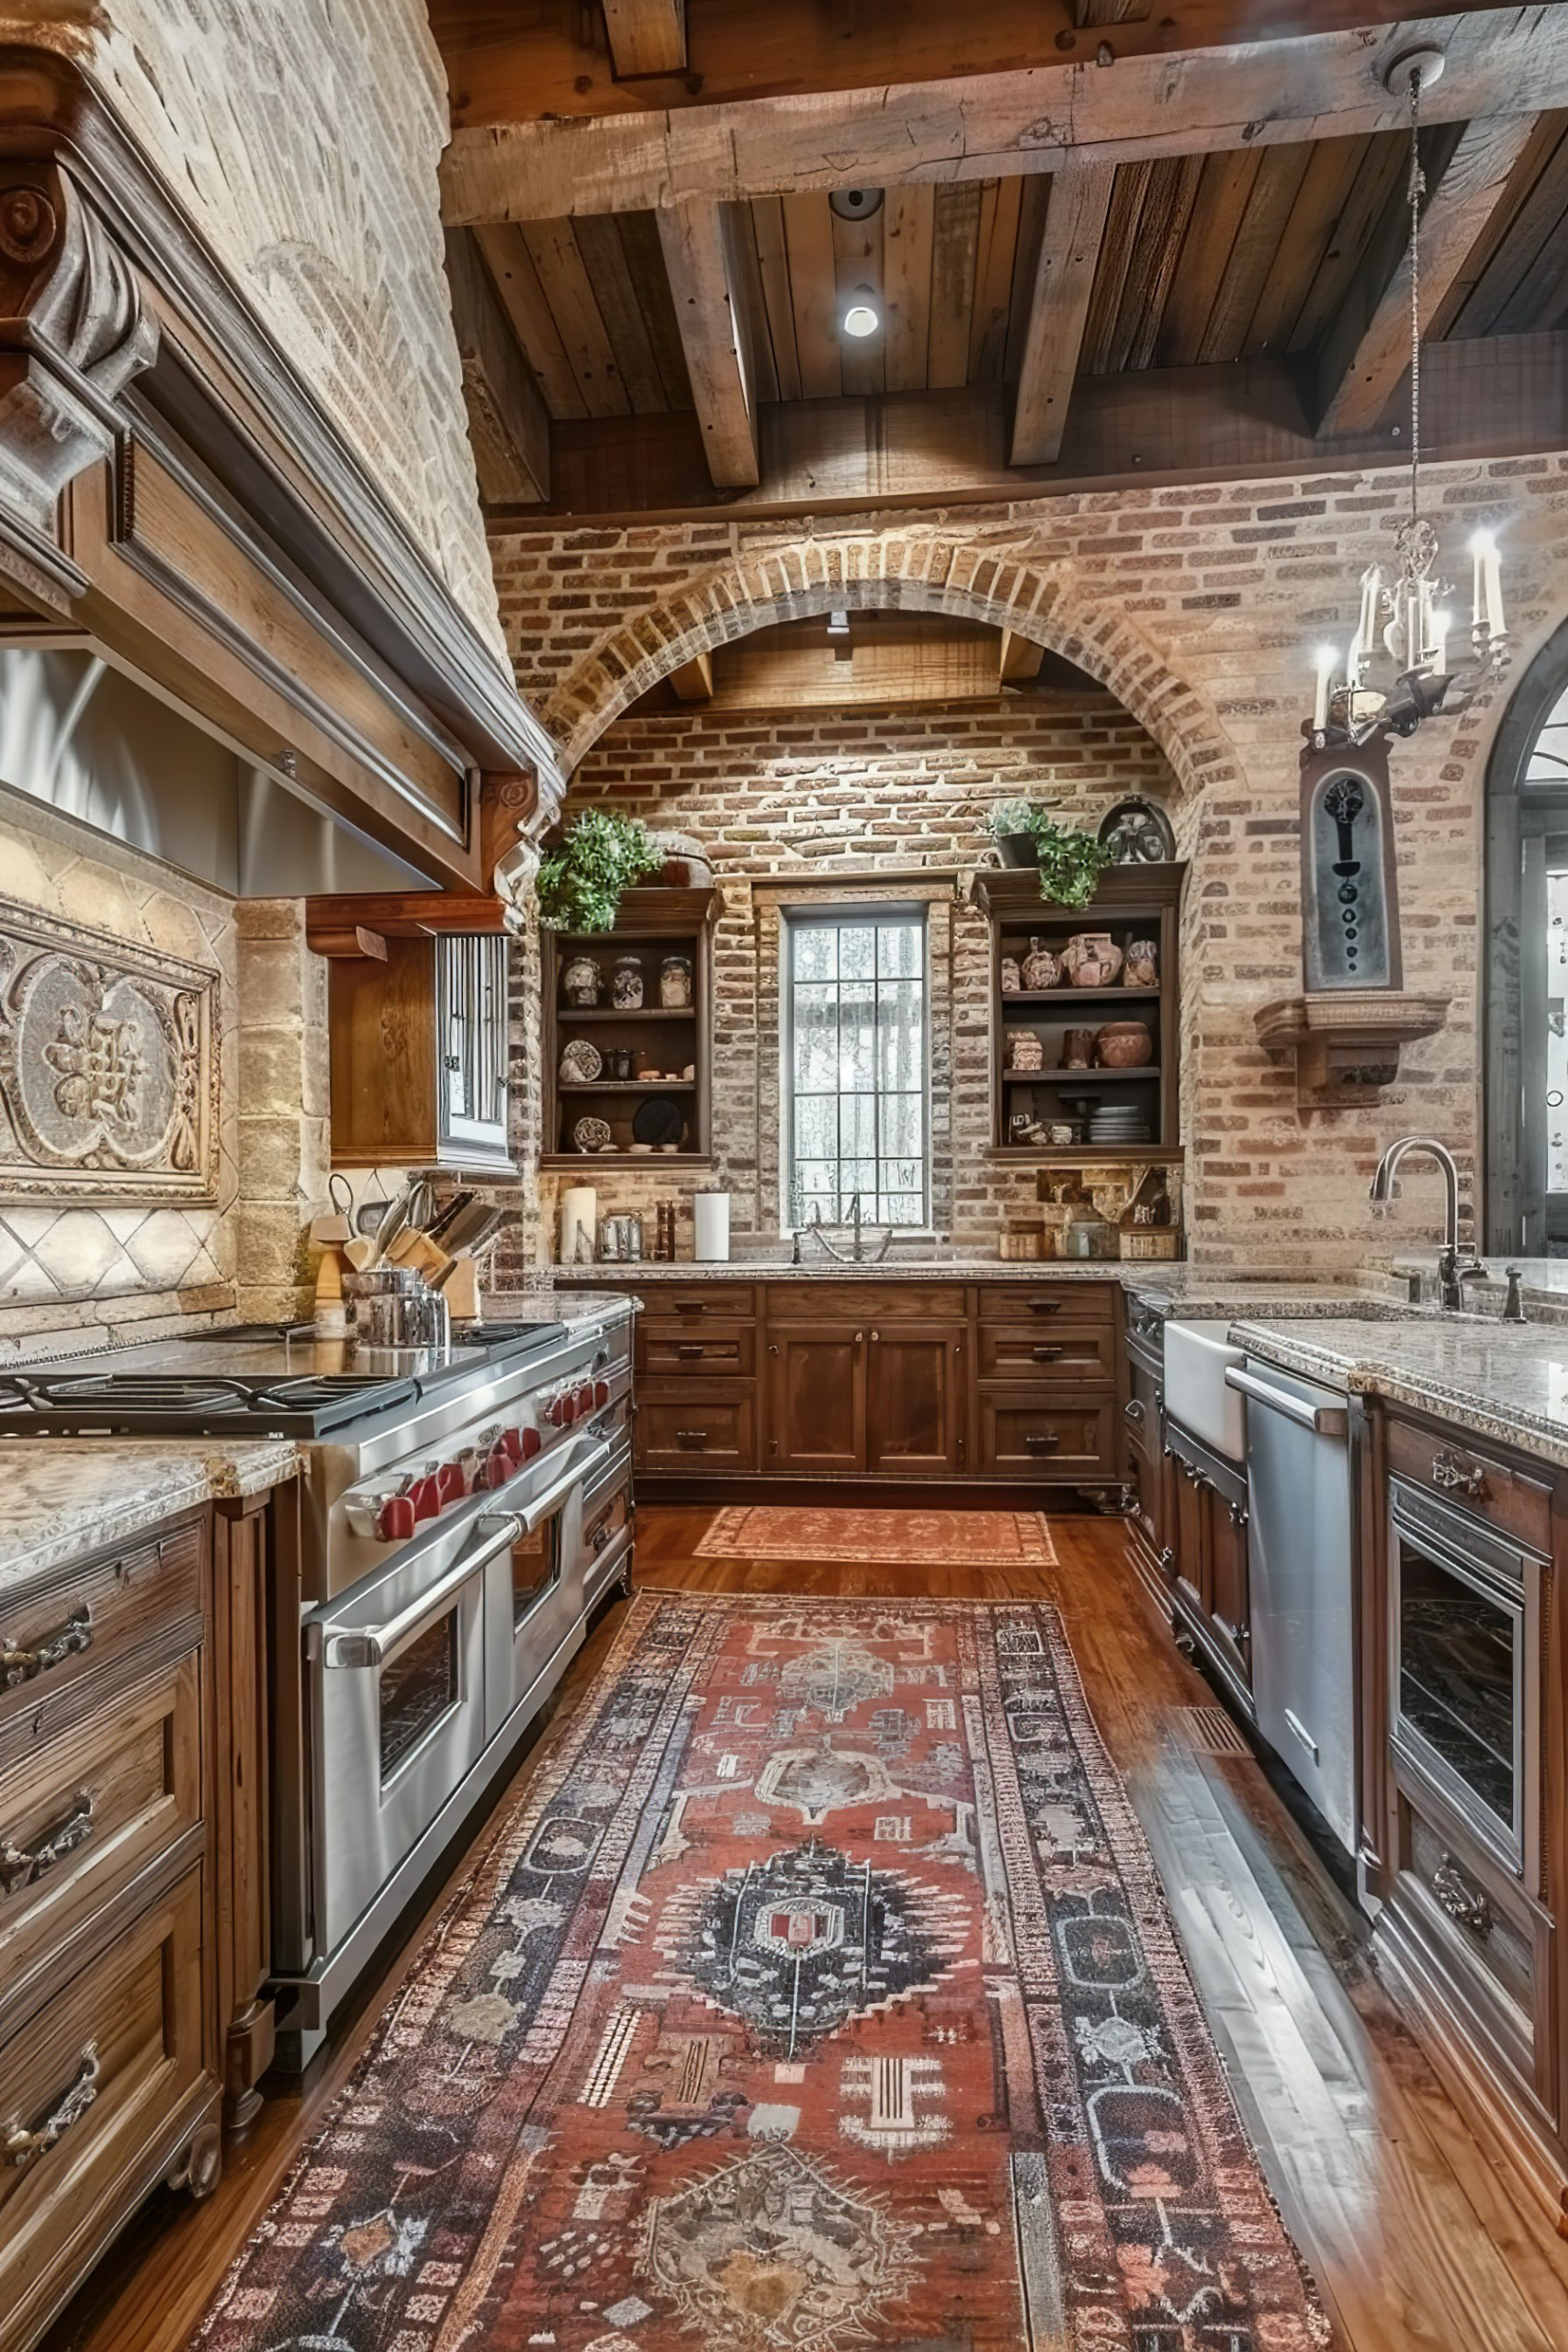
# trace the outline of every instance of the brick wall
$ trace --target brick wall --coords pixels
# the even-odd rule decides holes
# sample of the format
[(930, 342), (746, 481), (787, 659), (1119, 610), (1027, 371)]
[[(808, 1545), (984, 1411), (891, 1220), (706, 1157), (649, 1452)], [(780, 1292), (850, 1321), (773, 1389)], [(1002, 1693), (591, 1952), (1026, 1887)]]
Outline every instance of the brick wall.
[[(1302, 1114), (1292, 1069), (1271, 1065), (1255, 1042), (1253, 1010), (1301, 985), (1296, 789), (1301, 717), (1311, 702), (1311, 650), (1324, 636), (1348, 637), (1363, 564), (1388, 558), (1407, 481), (1392, 468), (1268, 483), (1176, 487), (1073, 496), (1007, 507), (854, 518), (800, 528), (744, 522), (513, 535), (494, 547), (503, 619), (523, 690), (542, 707), (584, 791), (613, 768), (626, 789), (642, 722), (615, 723), (649, 684), (696, 652), (776, 620), (844, 605), (896, 605), (1002, 623), (1067, 655), (1106, 684), (1158, 745), (1174, 776), (1184, 845), (1191, 858), (1184, 968), (1190, 1227), (1193, 1255), (1210, 1263), (1287, 1270), (1340, 1267), (1434, 1229), (1437, 1184), (1413, 1172), (1392, 1224), (1372, 1221), (1364, 1190), (1381, 1144), (1410, 1128), (1452, 1140), (1471, 1179), (1479, 1135), (1478, 968), (1483, 796), (1487, 755), (1508, 695), (1506, 686), (1393, 752), (1406, 988), (1448, 995), (1451, 1012), (1441, 1034), (1405, 1049), (1398, 1082), (1371, 1108)], [(1505, 548), (1516, 679), (1568, 608), (1568, 455), (1432, 467), (1426, 493), (1464, 611), (1465, 539), (1478, 523), (1498, 529)], [(783, 798), (818, 797), (794, 828), (842, 822), (841, 778), (801, 773)], [(700, 833), (703, 789), (722, 801), (722, 779), (709, 763), (710, 786), (642, 775)], [(947, 789), (939, 741), (918, 819), (942, 831), (932, 807)], [(897, 771), (882, 820), (908, 823), (907, 770)], [(886, 715), (883, 748), (911, 718)]]
[(468, 431), (443, 257), (435, 168), (448, 134), (446, 78), (422, 0), (63, 0), (41, 8), (25, 0), (0, 0), (0, 40), (54, 45), (75, 59), (96, 82), (395, 506), (488, 644), (502, 652)]

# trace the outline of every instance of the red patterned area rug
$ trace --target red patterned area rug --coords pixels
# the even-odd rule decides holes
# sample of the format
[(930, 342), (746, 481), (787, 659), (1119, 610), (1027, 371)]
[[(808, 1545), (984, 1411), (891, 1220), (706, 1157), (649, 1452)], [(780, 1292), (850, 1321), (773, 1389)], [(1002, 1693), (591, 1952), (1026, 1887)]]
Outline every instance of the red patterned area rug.
[(1043, 1515), (1031, 1511), (754, 1506), (720, 1509), (694, 1551), (703, 1557), (975, 1566), (1050, 1566), (1057, 1557)]
[(600, 1676), (544, 1747), (527, 1794), (434, 1934), (361, 2068), (230, 2278), (201, 2334), (209, 2352), (1303, 2352), (1329, 2337), (1238, 2120), (1124, 1790), (1098, 1736), (1055, 1611), (1024, 1603), (818, 1601), (645, 1591)]

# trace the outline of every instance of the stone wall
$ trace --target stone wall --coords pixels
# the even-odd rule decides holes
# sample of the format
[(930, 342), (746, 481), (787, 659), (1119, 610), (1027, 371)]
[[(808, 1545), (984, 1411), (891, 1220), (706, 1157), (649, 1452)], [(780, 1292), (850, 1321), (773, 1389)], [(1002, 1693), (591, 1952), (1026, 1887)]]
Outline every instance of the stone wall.
[(423, 0), (0, 0), (0, 40), (52, 45), (76, 60), (100, 87), (387, 496), (490, 648), (502, 651), (469, 443), (444, 263), (435, 170), (449, 132), (446, 80)]
[[(1378, 1149), (1394, 1134), (1416, 1128), (1452, 1141), (1472, 1184), (1481, 1114), (1478, 1028), (1482, 819), (1486, 758), (1507, 698), (1506, 686), (1393, 751), (1406, 988), (1450, 998), (1446, 1029), (1405, 1051), (1398, 1081), (1371, 1108), (1303, 1114), (1292, 1069), (1273, 1066), (1257, 1045), (1253, 1011), (1301, 984), (1296, 764), (1314, 647), (1325, 636), (1349, 637), (1362, 566), (1389, 559), (1408, 479), (1392, 467), (1282, 481), (1083, 494), (1000, 507), (836, 520), (801, 528), (740, 521), (513, 536), (494, 548), (502, 608), (521, 684), (592, 788), (598, 743), (647, 685), (694, 653), (778, 619), (844, 605), (900, 605), (1001, 623), (1070, 657), (1103, 683), (1156, 741), (1175, 775), (1191, 862), (1184, 967), (1189, 1217), (1193, 1256), (1216, 1265), (1329, 1271), (1434, 1230), (1438, 1190), (1413, 1170), (1393, 1223), (1372, 1221), (1364, 1193)], [(1467, 536), (1479, 524), (1497, 529), (1504, 546), (1516, 677), (1568, 610), (1568, 455), (1433, 466), (1426, 487), (1463, 620)], [(897, 779), (880, 818), (900, 820), (901, 786)]]

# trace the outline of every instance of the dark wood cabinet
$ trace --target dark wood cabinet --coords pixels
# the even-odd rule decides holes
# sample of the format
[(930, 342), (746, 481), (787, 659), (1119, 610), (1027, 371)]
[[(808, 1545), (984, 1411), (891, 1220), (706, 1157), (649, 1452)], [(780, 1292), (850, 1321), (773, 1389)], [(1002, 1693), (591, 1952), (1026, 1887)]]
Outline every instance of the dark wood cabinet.
[(499, 1174), (512, 1172), (508, 1138), (508, 941), (503, 934), (421, 934), (381, 938), (378, 956), (330, 953), (328, 993), (333, 1160), (340, 1168), (433, 1166)]
[(1167, 1575), (1166, 1557), (1170, 1540), (1167, 1526), (1168, 1471), (1163, 1451), (1163, 1391), (1161, 1380), (1143, 1354), (1129, 1347), (1127, 1354), (1127, 1393), (1122, 1402), (1122, 1431), (1126, 1480), (1134, 1497), (1132, 1526), (1143, 1550), (1145, 1566), (1153, 1572), (1163, 1589)]
[(767, 1344), (767, 1466), (777, 1470), (842, 1475), (863, 1472), (866, 1464), (867, 1396), (866, 1327), (856, 1322), (803, 1322), (773, 1326)]
[(1204, 1448), (1186, 1431), (1177, 1430), (1167, 1437), (1172, 1473), (1168, 1492), (1174, 1528), (1170, 1603), (1175, 1623), (1227, 1686), (1243, 1711), (1251, 1715), (1251, 1650), (1248, 1592), (1247, 1488), (1245, 1476)]
[[(594, 1164), (649, 1171), (705, 1164), (711, 1148), (711, 936), (721, 905), (713, 887), (651, 887), (630, 889), (623, 897), (613, 931), (602, 934), (542, 931), (543, 1167), (590, 1172)], [(672, 1106), (668, 1124), (680, 1129), (677, 1148), (650, 1158), (639, 1116), (653, 1103)], [(598, 976), (596, 1001), (572, 1002), (566, 982), (574, 965)], [(576, 1140), (582, 1120), (595, 1120), (610, 1140), (587, 1151)], [(664, 1001), (666, 962), (683, 1002)], [(568, 1046), (578, 1048), (576, 1067), (562, 1067)], [(679, 967), (684, 967), (687, 986), (679, 988)]]
[(964, 1332), (941, 1323), (874, 1326), (867, 1343), (866, 1468), (877, 1475), (952, 1475), (964, 1465)]

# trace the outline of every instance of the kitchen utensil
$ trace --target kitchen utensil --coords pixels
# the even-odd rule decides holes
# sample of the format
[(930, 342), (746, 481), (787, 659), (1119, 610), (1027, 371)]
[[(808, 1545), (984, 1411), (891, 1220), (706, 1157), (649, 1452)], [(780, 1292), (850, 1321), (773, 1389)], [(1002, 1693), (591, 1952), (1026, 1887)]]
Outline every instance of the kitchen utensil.
[(380, 1264), (353, 1276), (359, 1340), (362, 1348), (408, 1349), (445, 1347), (450, 1337), (450, 1317), (446, 1300), (433, 1289), (414, 1266)]
[(374, 1238), (378, 1257), (386, 1258), (391, 1244), (408, 1222), (408, 1210), (413, 1195), (414, 1185), (412, 1179), (385, 1207), (376, 1228)]
[(434, 1216), (435, 1207), (434, 1185), (429, 1178), (422, 1175), (413, 1179), (406, 1220), (408, 1225), (417, 1230), (426, 1231)]
[(513, 1213), (504, 1208), (477, 1202), (460, 1227), (450, 1231), (441, 1245), (452, 1254), (479, 1255), (489, 1248), (505, 1226), (514, 1221)]
[(352, 1219), (354, 1209), (353, 1189), (349, 1181), (341, 1171), (333, 1170), (328, 1176), (329, 1197), (334, 1209), (346, 1220)]
[(637, 1140), (657, 1147), (679, 1144), (684, 1131), (684, 1117), (681, 1105), (670, 1097), (655, 1095), (638, 1104), (632, 1122), (633, 1136)]
[(363, 1272), (375, 1263), (377, 1255), (374, 1238), (364, 1234), (352, 1237), (344, 1246), (342, 1254), (350, 1268), (355, 1272)]
[(389, 1208), (388, 1198), (378, 1183), (360, 1204), (353, 1220), (357, 1233), (374, 1239), (380, 1222)]
[(471, 1188), (459, 1188), (437, 1214), (426, 1229), (433, 1240), (445, 1240), (446, 1234), (479, 1197)]

